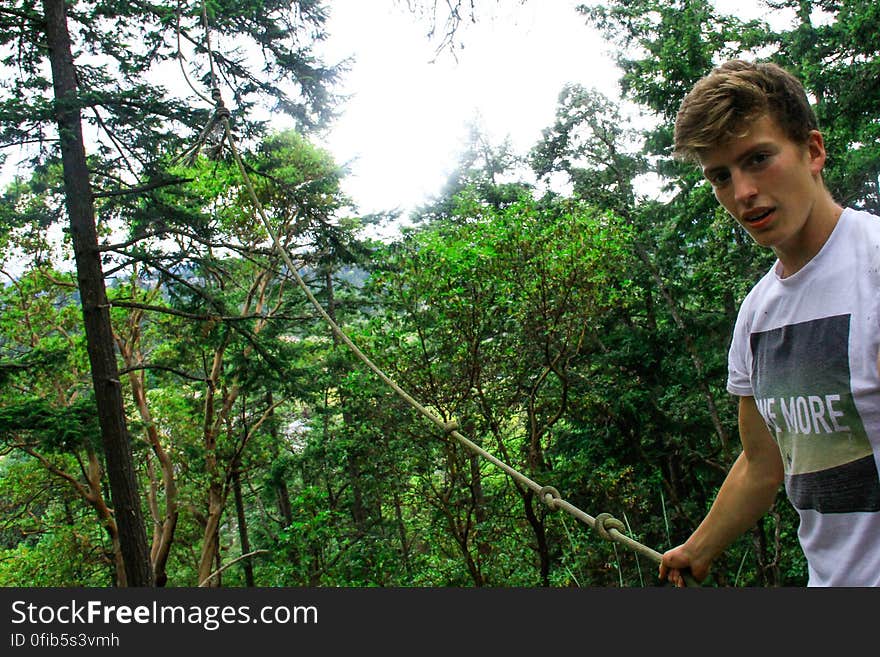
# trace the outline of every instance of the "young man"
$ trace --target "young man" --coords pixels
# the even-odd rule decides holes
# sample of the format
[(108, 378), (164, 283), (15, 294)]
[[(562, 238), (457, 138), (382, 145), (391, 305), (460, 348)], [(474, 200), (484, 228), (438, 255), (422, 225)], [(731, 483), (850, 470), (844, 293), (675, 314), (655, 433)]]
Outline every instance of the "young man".
[(720, 203), (757, 243), (773, 250), (778, 260), (742, 302), (729, 351), (728, 391), (739, 397), (739, 430), (743, 449), (729, 472), (707, 516), (685, 543), (663, 554), (659, 576), (681, 586), (686, 569), (699, 581), (706, 577), (715, 558), (738, 536), (752, 527), (773, 503), (781, 483), (800, 517), (799, 539), (808, 561), (809, 586), (880, 586), (880, 377), (877, 370), (880, 345), (880, 217), (838, 206), (823, 183), (822, 172), (826, 157), (823, 139), (801, 83), (777, 65), (736, 60), (723, 64), (697, 83), (682, 103), (675, 125), (676, 156), (697, 161)]

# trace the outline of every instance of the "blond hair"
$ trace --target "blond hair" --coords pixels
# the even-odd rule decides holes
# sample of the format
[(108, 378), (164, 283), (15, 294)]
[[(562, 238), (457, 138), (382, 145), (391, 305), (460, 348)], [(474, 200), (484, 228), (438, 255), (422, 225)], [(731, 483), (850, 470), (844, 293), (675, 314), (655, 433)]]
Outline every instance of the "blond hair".
[(700, 152), (745, 134), (751, 123), (765, 116), (773, 118), (791, 140), (798, 143), (805, 143), (811, 131), (818, 129), (816, 117), (800, 81), (781, 67), (772, 63), (752, 63), (742, 60), (731, 60), (721, 65), (697, 82), (682, 102), (676, 118), (674, 133), (674, 154), (679, 160), (698, 161)]

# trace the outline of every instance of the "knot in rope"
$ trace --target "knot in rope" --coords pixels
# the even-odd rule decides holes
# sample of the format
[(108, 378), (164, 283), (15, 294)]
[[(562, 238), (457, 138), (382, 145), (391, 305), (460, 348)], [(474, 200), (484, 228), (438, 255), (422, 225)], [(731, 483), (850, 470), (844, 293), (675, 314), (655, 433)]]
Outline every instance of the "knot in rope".
[(595, 519), (594, 527), (593, 528), (603, 540), (613, 541), (614, 539), (608, 531), (612, 529), (616, 529), (621, 532), (625, 531), (626, 528), (623, 522), (615, 518), (610, 513), (600, 513)]
[(549, 509), (554, 510), (559, 509), (558, 501), (561, 500), (561, 496), (558, 490), (551, 486), (543, 486), (539, 492), (539, 498), (546, 504)]
[(227, 119), (231, 117), (231, 112), (225, 105), (219, 88), (215, 87), (212, 90), (211, 94), (216, 106), (215, 113), (216, 118), (221, 119), (225, 118)]

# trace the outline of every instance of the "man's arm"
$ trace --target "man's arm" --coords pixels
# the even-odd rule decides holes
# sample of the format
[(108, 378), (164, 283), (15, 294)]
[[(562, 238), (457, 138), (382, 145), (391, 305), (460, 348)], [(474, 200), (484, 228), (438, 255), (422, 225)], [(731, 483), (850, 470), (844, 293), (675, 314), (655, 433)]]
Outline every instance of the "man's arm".
[(779, 449), (757, 408), (754, 397), (740, 397), (738, 414), (739, 429), (743, 450), (731, 468), (704, 520), (685, 543), (665, 553), (659, 568), (660, 577), (681, 586), (683, 582), (681, 571), (688, 569), (699, 582), (707, 576), (712, 562), (739, 536), (756, 524), (773, 503), (784, 477), (783, 465)]

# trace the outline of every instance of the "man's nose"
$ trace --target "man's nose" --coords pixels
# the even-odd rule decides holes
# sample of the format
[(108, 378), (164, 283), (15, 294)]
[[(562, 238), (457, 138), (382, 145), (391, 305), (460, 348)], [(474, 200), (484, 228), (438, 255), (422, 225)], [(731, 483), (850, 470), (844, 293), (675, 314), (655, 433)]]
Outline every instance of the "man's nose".
[(752, 176), (741, 171), (736, 171), (730, 174), (733, 187), (735, 200), (739, 203), (748, 205), (757, 194), (757, 188)]

